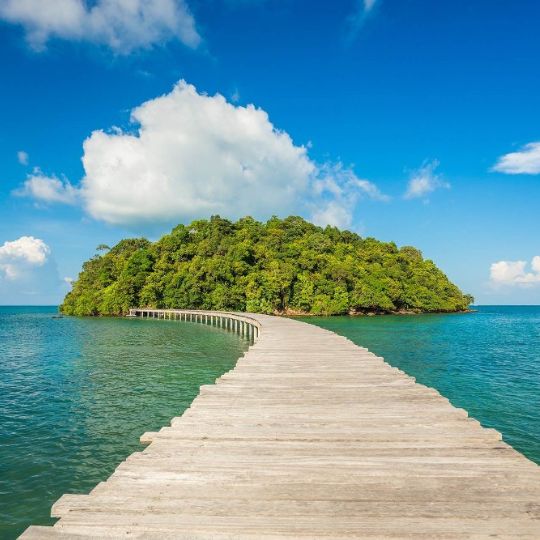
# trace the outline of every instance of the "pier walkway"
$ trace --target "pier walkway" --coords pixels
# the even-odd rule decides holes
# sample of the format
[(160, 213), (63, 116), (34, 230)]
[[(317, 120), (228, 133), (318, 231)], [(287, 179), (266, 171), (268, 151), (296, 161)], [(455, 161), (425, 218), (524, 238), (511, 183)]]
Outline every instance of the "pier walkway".
[(483, 539), (504, 538), (540, 540), (540, 468), (503, 442), (498, 432), (484, 428), (434, 390), (424, 386), (369, 351), (332, 332), (298, 321), (264, 315), (162, 310), (133, 310), (132, 315), (191, 320), (245, 333), (254, 343), (233, 369), (218, 379), (215, 385), (204, 386), (190, 408), (157, 433), (143, 434), (144, 450), (128, 457), (107, 480), (97, 485), (89, 495), (65, 495), (53, 506), (52, 515), (61, 519), (52, 527), (30, 527), (21, 538), (114, 538), (246, 540), (256, 538), (267, 539)]

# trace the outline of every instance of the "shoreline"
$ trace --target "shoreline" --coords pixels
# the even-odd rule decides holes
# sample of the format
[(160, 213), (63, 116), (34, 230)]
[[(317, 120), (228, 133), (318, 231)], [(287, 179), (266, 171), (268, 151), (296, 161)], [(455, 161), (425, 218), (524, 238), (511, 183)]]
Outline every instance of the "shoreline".
[[(333, 317), (349, 317), (353, 318), (360, 317), (397, 316), (406, 316), (456, 314), (464, 314), (477, 313), (478, 309), (466, 309), (468, 310), (445, 311), (424, 311), (408, 310), (386, 311), (372, 311), (352, 312), (344, 314), (316, 314), (308, 312), (302, 312), (294, 310), (289, 310), (281, 312), (267, 313), (260, 313), (254, 312), (255, 315), (263, 315), (288, 318)], [(110, 315), (101, 314), (91, 315), (75, 315), (67, 314), (61, 311), (60, 306), (46, 306), (49, 307), (57, 307), (59, 313), (63, 316), (85, 317), (96, 318), (122, 318), (129, 316), (129, 312)], [(169, 310), (200, 312), (208, 312), (213, 310), (207, 310), (203, 308), (163, 308), (147, 307), (142, 309), (160, 311), (171, 311)], [(232, 309), (221, 311), (224, 313), (243, 313)]]
[(299, 317), (349, 317), (353, 318), (360, 317), (397, 316), (414, 316), (421, 315), (462, 314), (475, 313), (479, 311), (475, 309), (467, 309), (469, 310), (445, 311), (420, 311), (408, 310), (386, 311), (373, 311), (353, 312), (345, 314), (316, 314), (293, 311), (289, 312), (275, 313), (272, 315), (281, 316), (292, 318)]

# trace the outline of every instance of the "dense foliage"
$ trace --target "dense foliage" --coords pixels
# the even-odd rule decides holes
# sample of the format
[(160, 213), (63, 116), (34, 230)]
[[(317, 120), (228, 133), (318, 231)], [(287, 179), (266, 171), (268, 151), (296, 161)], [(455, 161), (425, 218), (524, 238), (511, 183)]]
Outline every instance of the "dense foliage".
[(142, 239), (124, 239), (111, 249), (103, 245), (97, 246), (100, 253), (84, 263), (82, 271), (61, 306), (63, 313), (77, 315), (114, 315), (126, 313), (130, 307), (191, 308), (278, 313), (340, 314), (406, 311), (431, 312), (465, 310), (472, 301), (471, 297), (462, 293), (430, 260), (424, 260), (420, 251), (412, 247), (399, 248), (393, 243), (385, 243), (332, 227), (320, 228), (298, 217), (273, 218), (264, 224), (246, 216), (235, 223), (218, 217), (196, 221), (187, 226), (179, 225), (155, 243)]

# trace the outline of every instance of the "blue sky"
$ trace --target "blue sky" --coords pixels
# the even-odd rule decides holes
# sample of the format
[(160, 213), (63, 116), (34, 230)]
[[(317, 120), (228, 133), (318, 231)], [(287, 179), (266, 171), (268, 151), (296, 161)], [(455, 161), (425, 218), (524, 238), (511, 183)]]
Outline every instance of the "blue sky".
[(540, 133), (540, 40), (537, 29), (540, 12), (539, 2), (381, 0), (320, 2), (291, 0), (131, 0), (131, 13), (117, 0), (63, 0), (59, 8), (40, 9), (40, 1), (0, 0), (0, 304), (57, 303), (69, 287), (64, 278), (74, 278), (99, 243), (111, 244), (128, 235), (160, 236), (174, 224), (217, 213), (226, 217), (300, 214), (321, 224), (330, 223), (384, 240), (418, 247), (479, 303), (540, 304)]

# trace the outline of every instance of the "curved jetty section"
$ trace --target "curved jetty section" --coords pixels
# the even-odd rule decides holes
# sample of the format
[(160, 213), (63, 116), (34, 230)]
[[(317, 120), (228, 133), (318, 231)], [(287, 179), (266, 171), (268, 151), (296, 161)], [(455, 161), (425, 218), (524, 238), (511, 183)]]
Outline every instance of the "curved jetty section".
[(484, 428), (434, 390), (424, 386), (375, 355), (330, 331), (295, 320), (261, 315), (169, 310), (132, 310), (132, 315), (198, 321), (252, 334), (254, 344), (231, 371), (219, 378), (215, 385), (205, 386), (187, 411), (158, 432), (142, 435), (147, 449), (129, 456), (108, 480), (97, 485), (89, 495), (65, 495), (53, 506), (52, 515), (61, 519), (52, 527), (30, 527), (21, 538), (156, 538), (229, 540), (295, 538), (318, 539), (386, 538), (437, 539), (540, 538), (540, 468), (501, 440), (499, 432)]

